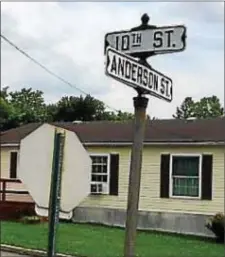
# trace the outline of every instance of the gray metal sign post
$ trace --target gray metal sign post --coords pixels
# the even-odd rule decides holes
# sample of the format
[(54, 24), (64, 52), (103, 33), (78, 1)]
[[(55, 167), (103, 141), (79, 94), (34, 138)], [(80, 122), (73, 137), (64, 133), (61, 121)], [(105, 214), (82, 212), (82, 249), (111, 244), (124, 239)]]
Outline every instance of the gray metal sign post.
[(146, 59), (151, 56), (158, 54), (177, 52), (185, 49), (186, 28), (182, 26), (159, 27), (152, 25), (148, 25), (149, 18), (147, 14), (144, 14), (141, 19), (143, 23), (139, 26), (134, 28), (129, 31), (112, 32), (105, 35), (105, 47), (104, 51), (106, 56), (105, 69), (106, 75), (115, 79), (137, 90), (138, 96), (133, 98), (135, 112), (134, 129), (133, 142), (130, 167), (126, 221), (124, 249), (124, 257), (135, 257), (135, 249), (137, 222), (138, 218), (139, 199), (141, 179), (142, 155), (143, 143), (146, 119), (146, 110), (148, 103), (148, 99), (143, 95), (149, 94), (158, 98), (171, 102), (173, 94), (172, 85), (172, 80), (161, 73), (155, 70), (147, 63)]
[(54, 147), (53, 160), (52, 171), (51, 186), (49, 204), (49, 221), (48, 242), (47, 257), (55, 257), (56, 255), (56, 232), (59, 219), (60, 200), (61, 186), (62, 164), (63, 166), (63, 154), (65, 135), (62, 133), (55, 132)]

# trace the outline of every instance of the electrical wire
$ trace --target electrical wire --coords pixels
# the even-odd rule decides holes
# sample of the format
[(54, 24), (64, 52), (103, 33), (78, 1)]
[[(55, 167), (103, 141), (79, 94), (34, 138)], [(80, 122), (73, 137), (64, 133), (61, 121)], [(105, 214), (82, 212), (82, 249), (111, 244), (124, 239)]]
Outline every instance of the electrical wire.
[[(46, 71), (46, 72), (55, 77), (61, 81), (66, 84), (87, 96), (89, 94), (85, 92), (85, 91), (74, 85), (60, 76), (57, 75), (57, 74), (50, 70), (42, 64), (32, 57), (30, 55), (20, 48), (6, 37), (5, 36), (1, 34), (1, 38), (3, 39), (14, 48), (33, 62), (40, 67)], [(152, 121), (151, 123), (151, 127), (152, 125), (153, 129), (164, 131), (170, 135), (182, 136), (183, 138), (190, 139), (189, 136), (182, 134), (170, 131), (169, 129), (159, 129), (159, 127), (153, 125)], [(105, 105), (105, 106), (114, 111), (118, 112), (120, 111), (106, 104)], [(97, 100), (99, 99), (94, 98)]]
[[(55, 77), (61, 81), (66, 84), (87, 96), (87, 95), (91, 95), (85, 92), (85, 91), (74, 85), (60, 76), (55, 73), (42, 64), (32, 57), (30, 55), (20, 48), (5, 36), (1, 34), (1, 38), (3, 39), (14, 48), (29, 59), (37, 65), (46, 71), (46, 72)], [(115, 109), (115, 108), (108, 105), (104, 103), (105, 106), (110, 109), (116, 112), (119, 112), (119, 110)], [(94, 98), (97, 100), (99, 99)]]

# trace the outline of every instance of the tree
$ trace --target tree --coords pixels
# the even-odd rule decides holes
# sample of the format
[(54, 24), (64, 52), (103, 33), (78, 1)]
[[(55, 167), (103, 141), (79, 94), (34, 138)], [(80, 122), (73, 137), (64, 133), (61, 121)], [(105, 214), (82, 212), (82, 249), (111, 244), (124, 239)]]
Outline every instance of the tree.
[(8, 87), (3, 87), (0, 93), (0, 114), (1, 112), (0, 119), (0, 129), (1, 131), (9, 129), (17, 126), (17, 120), (16, 118), (17, 114), (17, 110), (12, 106), (8, 100), (8, 95), (9, 97), (8, 91)]
[(0, 127), (1, 131), (6, 129), (8, 128), (7, 124), (11, 118), (12, 113), (12, 109), (8, 102), (2, 97), (0, 97), (0, 114), (1, 112), (0, 119)]
[(9, 118), (12, 112), (11, 106), (10, 105), (7, 100), (7, 93), (8, 87), (4, 87), (4, 89), (3, 87), (0, 93), (0, 114), (1, 112), (0, 119), (0, 126), (1, 130), (4, 128), (5, 124)]
[(48, 104), (47, 106), (46, 104), (47, 117), (47, 121), (49, 122), (53, 122), (58, 110), (58, 108), (56, 104)]
[(199, 119), (212, 118), (218, 117), (223, 115), (223, 111), (224, 111), (217, 96), (212, 95), (214, 96), (208, 97), (204, 97), (202, 98), (198, 101), (194, 102), (191, 97), (186, 97), (182, 103), (181, 106), (176, 108), (176, 114), (172, 116), (176, 119), (187, 119), (192, 117), (195, 118)]
[(115, 115), (115, 120), (123, 121), (127, 120), (131, 120), (134, 119), (134, 114), (127, 112), (118, 111), (117, 115)]
[(101, 119), (101, 117), (105, 109), (104, 103), (100, 101), (95, 99), (89, 95), (87, 95), (84, 99), (81, 95), (80, 97), (70, 96), (62, 97), (60, 101), (56, 104), (56, 109), (54, 114), (53, 112), (53, 120), (56, 121), (72, 121), (76, 120), (87, 121), (97, 120)]
[(32, 88), (22, 88), (21, 91), (10, 92), (9, 94), (10, 98), (10, 104), (16, 109), (18, 113), (18, 117), (17, 117), (20, 124), (24, 124), (32, 122), (42, 122), (47, 120), (47, 109), (44, 100), (43, 96), (43, 92), (39, 90), (33, 91)]
[(202, 119), (203, 118), (212, 118), (222, 116), (224, 111), (218, 98), (218, 97), (213, 95), (212, 97), (205, 97), (201, 99), (200, 100), (200, 101), (195, 103), (195, 114), (196, 118)]
[(9, 87), (3, 87), (0, 92), (0, 97), (5, 100), (7, 100), (8, 96), (8, 91)]
[[(80, 96), (66, 96), (61, 98), (57, 103), (49, 104), (45, 104), (42, 91), (23, 88), (19, 91), (14, 91), (8, 92), (9, 87), (4, 87), (0, 93), (0, 109), (1, 113), (0, 122), (0, 126), (1, 130), (13, 128), (25, 124), (33, 122), (49, 122), (62, 121), (69, 122), (77, 120), (85, 121), (102, 120), (121, 121), (134, 119), (134, 114), (127, 112), (118, 111), (118, 113), (107, 111), (104, 103), (88, 95), (86, 97)], [(147, 118), (150, 119), (149, 115)]]
[(84, 119), (85, 120), (100, 120), (103, 118), (101, 118), (103, 114), (105, 111), (105, 104), (101, 101), (94, 98), (89, 95), (88, 95), (84, 98), (80, 97), (79, 101), (79, 105), (80, 111), (85, 110)]
[(53, 117), (53, 121), (67, 121), (65, 122), (79, 120), (83, 121), (104, 120), (118, 121), (124, 120), (128, 120), (133, 119), (134, 115), (130, 113), (120, 111), (116, 114), (115, 112), (111, 112), (104, 110), (106, 109), (104, 103), (94, 98), (89, 95), (88, 94), (85, 98), (81, 96), (80, 97), (70, 96), (62, 97), (60, 101), (56, 105), (48, 106), (48, 109), (51, 113)]
[(181, 106), (176, 108), (176, 114), (172, 116), (177, 119), (186, 119), (190, 117), (193, 117), (194, 113), (194, 110), (195, 104), (191, 97), (186, 97), (182, 103)]
[(32, 122), (40, 122), (47, 121), (48, 118), (46, 105), (45, 105), (43, 96), (43, 92), (38, 90), (34, 91), (30, 88), (26, 89), (26, 88), (21, 89), (20, 91), (8, 92), (8, 87), (4, 87), (1, 91), (1, 120), (1, 129), (7, 129), (16, 127), (20, 125), (26, 124)]

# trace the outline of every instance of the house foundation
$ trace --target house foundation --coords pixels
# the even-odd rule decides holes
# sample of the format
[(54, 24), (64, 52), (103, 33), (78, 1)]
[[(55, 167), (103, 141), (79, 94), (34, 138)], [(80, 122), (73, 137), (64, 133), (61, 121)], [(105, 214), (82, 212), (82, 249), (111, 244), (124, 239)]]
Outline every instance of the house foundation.
[[(143, 230), (149, 230), (160, 231), (190, 235), (208, 237), (214, 237), (214, 234), (205, 227), (205, 225), (210, 216), (208, 215), (200, 214), (161, 212), (157, 212), (139, 211), (138, 222), (138, 229)], [(83, 207), (78, 207), (74, 209), (72, 221), (75, 223), (90, 223), (106, 225), (111, 226), (121, 227), (125, 227), (126, 211), (122, 209), (105, 208)]]

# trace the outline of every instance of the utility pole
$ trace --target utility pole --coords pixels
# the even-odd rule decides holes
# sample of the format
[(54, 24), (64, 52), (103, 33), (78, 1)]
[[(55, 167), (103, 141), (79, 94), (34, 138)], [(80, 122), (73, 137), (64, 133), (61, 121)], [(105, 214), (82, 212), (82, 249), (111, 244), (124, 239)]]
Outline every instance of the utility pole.
[[(137, 228), (138, 216), (139, 200), (141, 180), (142, 158), (143, 143), (145, 130), (146, 118), (146, 111), (148, 103), (148, 98), (142, 96), (143, 91), (139, 89), (138, 91), (138, 96), (133, 98), (134, 110), (135, 114), (134, 129), (134, 134), (132, 150), (131, 156), (130, 171), (129, 178), (128, 197), (127, 204), (126, 223), (125, 232), (124, 253), (124, 257), (135, 257), (135, 248)], [(141, 18), (142, 24), (139, 26), (131, 29), (131, 31), (144, 30), (157, 27), (153, 25), (148, 25), (149, 17), (145, 13)], [(151, 56), (155, 53), (149, 53), (148, 55), (145, 53), (139, 56), (139, 62), (146, 66), (151, 66), (147, 64), (146, 58)]]
[(127, 210), (127, 214), (125, 236), (124, 253), (124, 257), (135, 257), (135, 249), (136, 233), (138, 214), (139, 197), (140, 189), (141, 177), (142, 157), (143, 141), (145, 129), (146, 115), (146, 110), (148, 103), (148, 99), (138, 94), (138, 96), (133, 98), (134, 107), (135, 111), (134, 132), (134, 136), (132, 149), (130, 169), (129, 184), (128, 195)]

